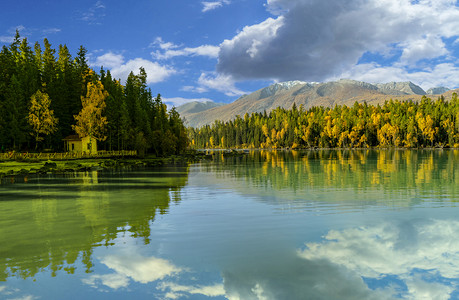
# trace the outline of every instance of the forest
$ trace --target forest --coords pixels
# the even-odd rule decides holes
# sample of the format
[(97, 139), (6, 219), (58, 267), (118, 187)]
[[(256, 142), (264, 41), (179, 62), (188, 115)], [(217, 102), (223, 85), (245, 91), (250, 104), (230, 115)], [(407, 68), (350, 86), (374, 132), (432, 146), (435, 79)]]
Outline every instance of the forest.
[(338, 105), (333, 108), (323, 107), (313, 107), (307, 110), (295, 105), (290, 109), (278, 108), (270, 112), (246, 114), (242, 118), (238, 116), (233, 120), (226, 122), (215, 121), (211, 126), (207, 125), (197, 129), (189, 128), (188, 133), (193, 148), (324, 148), (362, 148), (379, 147), (383, 148), (392, 147), (418, 148), (437, 147), (459, 147), (459, 102), (457, 94), (453, 92), (452, 97), (448, 102), (441, 96), (435, 101), (425, 96), (418, 102), (393, 100), (387, 101), (382, 105), (369, 105), (365, 102), (361, 103), (355, 102), (354, 106)]
[(187, 133), (180, 116), (174, 108), (168, 111), (159, 94), (153, 98), (151, 90), (147, 86), (147, 74), (141, 67), (137, 76), (132, 71), (123, 85), (107, 71), (102, 68), (97, 73), (89, 67), (86, 49), (82, 45), (74, 58), (66, 45), (59, 45), (58, 50), (52, 48), (48, 40), (44, 38), (43, 47), (37, 41), (32, 48), (29, 44), (27, 38), (22, 38), (17, 31), (14, 41), (8, 46), (3, 46), (0, 55), (0, 151), (48, 151), (59, 152), (64, 151), (63, 137), (77, 134), (81, 137), (88, 136), (98, 141), (98, 150), (137, 150), (139, 154), (151, 153), (159, 156), (180, 153), (188, 146)]

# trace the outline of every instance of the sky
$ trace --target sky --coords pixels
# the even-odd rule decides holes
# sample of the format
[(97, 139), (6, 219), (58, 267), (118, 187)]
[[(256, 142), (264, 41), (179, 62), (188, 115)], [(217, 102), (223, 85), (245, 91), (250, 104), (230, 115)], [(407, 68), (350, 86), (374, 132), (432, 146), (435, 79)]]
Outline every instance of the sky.
[(345, 78), (374, 83), (397, 81), (411, 81), (425, 89), (441, 86), (459, 89), (459, 3), (454, 0), (209, 0), (138, 0), (134, 1), (106, 0), (41, 0), (2, 1), (0, 12), (0, 46), (11, 44), (16, 29), (32, 44), (47, 38), (56, 50), (60, 44), (66, 44), (74, 57), (82, 44), (88, 51), (89, 64), (97, 71), (102, 66), (124, 82), (130, 72), (138, 73), (139, 67), (144, 67), (147, 73), (149, 86), (154, 94), (160, 93), (167, 104), (177, 106), (193, 100), (230, 103), (240, 97), (276, 82), (295, 80), (311, 82), (324, 82)]

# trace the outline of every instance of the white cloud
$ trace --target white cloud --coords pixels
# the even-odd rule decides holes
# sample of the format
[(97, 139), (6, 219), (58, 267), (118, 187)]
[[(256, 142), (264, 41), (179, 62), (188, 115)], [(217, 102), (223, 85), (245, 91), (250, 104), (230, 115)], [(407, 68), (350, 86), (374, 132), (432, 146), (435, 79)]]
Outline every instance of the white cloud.
[(47, 29), (43, 29), (42, 32), (43, 35), (55, 34), (60, 32), (63, 31), (59, 28), (45, 28)]
[(106, 7), (102, 1), (97, 1), (89, 8), (84, 12), (81, 15), (81, 16), (80, 20), (87, 22), (92, 25), (97, 24), (101, 24), (101, 20), (105, 17), (105, 11)]
[(137, 58), (130, 60), (126, 62), (124, 58), (121, 54), (115, 54), (111, 52), (107, 53), (97, 57), (93, 65), (106, 67), (110, 69), (113, 78), (120, 78), (121, 82), (125, 82), (130, 72), (138, 73), (140, 66), (144, 68), (147, 74), (147, 83), (149, 84), (161, 82), (177, 72), (174, 68), (141, 58)]
[(202, 91), (207, 91), (210, 89), (218, 91), (223, 93), (228, 96), (234, 97), (235, 96), (240, 96), (246, 93), (242, 91), (235, 87), (235, 80), (230, 75), (218, 74), (214, 72), (205, 72), (200, 75), (198, 80), (198, 84), (199, 84)]
[(165, 50), (162, 52), (157, 50), (151, 53), (154, 58), (159, 59), (168, 59), (179, 56), (204, 56), (212, 58), (218, 58), (218, 53), (220, 48), (218, 46), (208, 45), (203, 45), (196, 47), (189, 47), (181, 48), (181, 46), (176, 45), (170, 42), (164, 42), (159, 36), (152, 45), (158, 45), (161, 50)]
[(9, 300), (33, 300), (41, 298), (36, 296), (30, 295), (23, 295), (25, 296), (21, 296), (16, 298), (9, 298)]
[[(300, 256), (310, 261), (324, 259), (340, 266), (344, 266), (349, 270), (368, 278), (379, 279), (387, 275), (393, 275), (406, 283), (408, 287), (406, 298), (411, 299), (448, 299), (453, 290), (451, 286), (459, 275), (459, 243), (454, 234), (459, 228), (459, 221), (434, 220), (432, 221), (414, 221), (402, 224), (384, 224), (373, 227), (365, 227), (336, 231), (330, 231), (325, 237), (325, 241), (320, 243), (308, 243), (305, 250), (298, 252)], [(425, 279), (429, 277), (438, 278), (433, 282)]]
[[(410, 72), (401, 66), (381, 66), (375, 63), (365, 64), (356, 65), (340, 75), (340, 77), (347, 78), (351, 78), (364, 81), (377, 83), (377, 82), (400, 81), (411, 81), (421, 86), (425, 90), (433, 87), (446, 86), (455, 88), (459, 87), (459, 66), (457, 66), (452, 63), (445, 63), (439, 64), (431, 68), (427, 68), (421, 71)], [(335, 77), (334, 78), (330, 78), (330, 80), (335, 80), (339, 78)]]
[(206, 98), (189, 98), (175, 97), (173, 98), (162, 98), (163, 102), (164, 102), (173, 106), (177, 106), (176, 107), (187, 103), (194, 102), (213, 102), (213, 100)]
[(129, 284), (129, 278), (123, 274), (119, 274), (115, 273), (116, 274), (96, 275), (98, 274), (92, 275), (88, 278), (86, 278), (82, 279), (82, 282), (86, 284), (95, 288), (99, 287), (99, 282), (104, 285), (113, 289), (118, 289), (122, 287), (127, 287)]
[(166, 278), (164, 277), (175, 275), (182, 272), (183, 270), (164, 259), (153, 257), (145, 257), (135, 254), (130, 255), (114, 255), (105, 257), (102, 261), (106, 266), (114, 270), (119, 274), (126, 276), (137, 282), (144, 283), (152, 282), (158, 280)]
[(161, 37), (157, 37), (154, 42), (150, 44), (150, 47), (157, 45), (163, 50), (167, 50), (177, 48), (180, 46), (174, 44), (170, 42), (164, 42)]
[(190, 286), (180, 285), (175, 283), (169, 282), (163, 282), (158, 285), (158, 289), (162, 291), (167, 291), (166, 296), (165, 294), (166, 299), (177, 299), (184, 296), (186, 297), (187, 294), (195, 295), (200, 294), (208, 297), (212, 297), (225, 296), (225, 292), (223, 284), (216, 284), (212, 286)]
[(409, 299), (422, 300), (422, 299), (429, 300), (433, 299), (440, 300), (446, 300), (450, 299), (451, 294), (454, 290), (454, 288), (437, 282), (425, 282), (420, 275), (416, 275), (410, 279), (406, 281), (409, 295)]
[(410, 65), (415, 65), (416, 62), (423, 59), (430, 59), (439, 57), (448, 54), (446, 47), (440, 36), (428, 35), (425, 38), (403, 42), (401, 45), (403, 49), (402, 55), (400, 59), (403, 64)]
[(208, 91), (209, 90), (203, 87), (189, 86), (184, 86), (179, 90), (189, 92), (202, 93), (203, 93)]
[(26, 28), (26, 27), (22, 25), (17, 25), (19, 26), (11, 27), (7, 30), (5, 35), (1, 35), (0, 38), (0, 43), (12, 43), (14, 40), (15, 34), (17, 29), (19, 31), (21, 39), (25, 37), (30, 38), (30, 36), (37, 35), (37, 34), (41, 36), (41, 38), (45, 37), (49, 35), (58, 33), (62, 31), (60, 28), (53, 27), (47, 28)]
[(177, 299), (183, 296), (192, 295), (203, 295), (209, 297), (225, 296), (224, 284), (187, 286), (161, 280), (179, 275), (187, 270), (177, 267), (169, 261), (164, 259), (153, 257), (146, 257), (132, 252), (128, 254), (111, 255), (103, 258), (101, 262), (117, 273), (102, 275), (95, 274), (83, 279), (82, 282), (94, 288), (98, 288), (102, 285), (116, 290), (120, 288), (128, 288), (130, 279), (145, 284), (152, 282), (158, 281), (157, 290), (165, 293), (165, 299)]
[(14, 36), (0, 36), (0, 42), (5, 43), (12, 43), (14, 40)]
[[(269, 11), (276, 16), (254, 25), (246, 27), (233, 38), (222, 43), (217, 68), (218, 73), (231, 75), (235, 80), (262, 79), (322, 81), (332, 77), (345, 77), (339, 75), (356, 65), (364, 53), (369, 52), (383, 55), (393, 60), (393, 67), (397, 66), (409, 71), (415, 68), (420, 69), (416, 64), (422, 60), (443, 59), (442, 63), (447, 63), (451, 50), (450, 45), (445, 44), (444, 39), (458, 36), (459, 18), (459, 9), (456, 5), (456, 1), (448, 0), (439, 1), (379, 0), (362, 1), (358, 0), (331, 0), (327, 1), (317, 0), (268, 0), (266, 6)], [(427, 68), (423, 63), (422, 68)]]
[(16, 34), (16, 30), (20, 32), (21, 38), (22, 38), (28, 35), (30, 35), (30, 30), (26, 29), (26, 27), (22, 25), (17, 25), (19, 26), (10, 27), (7, 31), (7, 35), (4, 35), (0, 36), (0, 42), (3, 43), (9, 43), (7, 44), (14, 42), (15, 34)]
[(97, 58), (95, 63), (93, 64), (100, 66), (102, 66), (108, 68), (116, 68), (121, 66), (124, 62), (124, 56), (120, 54), (115, 54), (111, 52), (102, 55), (98, 57)]
[(147, 83), (150, 84), (164, 81), (164, 80), (172, 75), (177, 73), (172, 67), (164, 66), (154, 62), (140, 58), (136, 58), (127, 62), (119, 67), (111, 69), (112, 74), (114, 78), (120, 78), (126, 80), (128, 76), (131, 71), (137, 73), (140, 67), (144, 68), (147, 74)]
[(201, 2), (203, 6), (202, 12), (205, 12), (213, 10), (226, 4), (226, 5), (230, 4), (230, 1), (226, 0), (222, 0), (218, 1), (205, 1)]

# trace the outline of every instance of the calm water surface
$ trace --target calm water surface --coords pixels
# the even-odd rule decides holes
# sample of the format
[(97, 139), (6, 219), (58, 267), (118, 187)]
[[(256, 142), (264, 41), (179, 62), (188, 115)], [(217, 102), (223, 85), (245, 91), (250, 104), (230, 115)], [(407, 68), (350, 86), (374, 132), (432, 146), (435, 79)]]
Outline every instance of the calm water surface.
[(355, 151), (253, 152), (243, 157), (225, 158), (216, 153), (214, 160), (190, 165), (118, 172), (88, 172), (71, 175), (9, 180), (0, 183), (0, 299), (327, 299), (459, 299), (459, 150), (439, 151)]

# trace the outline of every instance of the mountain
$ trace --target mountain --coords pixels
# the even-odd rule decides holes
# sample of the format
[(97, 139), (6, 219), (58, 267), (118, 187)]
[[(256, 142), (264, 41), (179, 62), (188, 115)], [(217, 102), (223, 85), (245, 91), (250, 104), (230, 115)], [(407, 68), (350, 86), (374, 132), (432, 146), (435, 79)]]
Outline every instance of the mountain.
[(203, 102), (193, 101), (176, 107), (177, 112), (181, 115), (185, 115), (202, 112), (203, 111), (216, 107), (221, 106), (226, 104), (224, 103), (216, 103), (211, 101), (207, 101)]
[(439, 95), (445, 93), (450, 90), (449, 88), (445, 87), (434, 87), (436, 88), (431, 88), (426, 91), (426, 94), (429, 95)]
[(423, 89), (416, 85), (411, 82), (389, 82), (391, 83), (377, 84), (375, 85), (377, 86), (379, 91), (385, 94), (392, 95), (425, 95), (426, 93)]
[[(238, 115), (242, 117), (246, 113), (250, 114), (254, 112), (269, 112), (278, 107), (291, 108), (294, 102), (297, 106), (302, 105), (306, 109), (316, 106), (332, 107), (336, 105), (346, 105), (350, 106), (357, 102), (366, 102), (374, 105), (383, 103), (387, 100), (396, 99), (403, 101), (411, 100), (415, 101), (419, 101), (423, 95), (428, 94), (422, 88), (411, 82), (393, 82), (382, 84), (373, 84), (360, 81), (346, 79), (342, 79), (337, 81), (322, 83), (295, 81), (276, 83), (247, 95), (241, 97), (232, 103), (200, 111), (192, 112), (188, 111), (180, 114), (186, 118), (186, 125), (194, 127), (200, 127), (204, 125), (213, 123), (215, 120), (228, 121), (234, 118)], [(433, 93), (441, 90), (432, 89)]]

